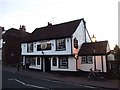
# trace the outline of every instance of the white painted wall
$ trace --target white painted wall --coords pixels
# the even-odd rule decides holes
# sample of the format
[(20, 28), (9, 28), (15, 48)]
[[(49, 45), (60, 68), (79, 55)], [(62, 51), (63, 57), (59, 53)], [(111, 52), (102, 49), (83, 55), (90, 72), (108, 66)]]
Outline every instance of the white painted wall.
[[(93, 58), (93, 63), (91, 64), (84, 64), (80, 63), (80, 69), (84, 71), (91, 71), (88, 69), (93, 68), (94, 71), (94, 56)], [(101, 56), (96, 56), (96, 69), (100, 69), (102, 72), (102, 67)], [(107, 71), (106, 68), (107, 70), (106, 65), (106, 58), (107, 57), (103, 56), (103, 72), (105, 72)], [(82, 58), (81, 60), (81, 56), (79, 58), (81, 63)]]
[[(81, 63), (82, 61), (82, 57), (80, 55), (79, 60), (80, 58), (80, 69), (84, 71), (91, 71), (88, 69), (93, 68), (94, 68), (94, 64), (83, 64)], [(93, 59), (94, 61), (94, 58)]]
[[(96, 69), (98, 69), (102, 71), (102, 65), (101, 56), (96, 56)], [(103, 59), (103, 61), (104, 61), (104, 60)]]
[[(65, 39), (66, 43), (66, 50), (62, 51), (56, 51), (56, 40), (53, 40), (47, 41), (51, 43), (52, 50), (51, 48), (51, 50), (43, 50), (45, 56), (46, 55), (66, 55), (64, 54), (68, 55), (66, 54), (71, 54), (71, 38), (67, 38)], [(42, 55), (42, 51), (37, 51), (37, 44), (41, 43), (39, 42), (34, 42), (34, 52), (32, 52), (28, 53), (27, 50), (27, 43), (22, 43), (21, 47), (22, 49), (22, 55)]]
[(107, 46), (107, 50), (105, 51), (110, 52), (110, 47), (108, 43)]
[(22, 55), (26, 55), (27, 51), (27, 43), (22, 43), (21, 46), (22, 52), (21, 53)]
[(68, 57), (68, 69), (61, 69), (60, 70), (59, 65), (58, 62), (59, 64), (58, 57), (57, 58), (57, 66), (52, 66), (52, 60), (53, 56), (51, 59), (51, 70), (54, 71), (77, 71), (76, 68), (76, 60), (72, 57)]
[(107, 57), (103, 56), (103, 64), (104, 62), (103, 68), (104, 68), (103, 72), (107, 72), (107, 66), (106, 65), (107, 61), (106, 63), (106, 58)]
[(82, 20), (76, 30), (72, 36), (73, 36), (72, 39), (72, 48), (74, 48), (74, 38), (76, 37), (78, 41), (78, 47), (80, 48), (83, 42), (84, 44), (85, 40), (85, 36), (84, 32), (85, 34), (84, 28), (84, 24)]

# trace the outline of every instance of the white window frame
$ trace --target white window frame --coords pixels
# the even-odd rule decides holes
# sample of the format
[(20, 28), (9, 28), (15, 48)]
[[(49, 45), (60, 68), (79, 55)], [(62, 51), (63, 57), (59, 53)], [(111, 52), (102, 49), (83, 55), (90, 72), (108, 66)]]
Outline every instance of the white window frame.
[(32, 43), (28, 43), (27, 46), (27, 52), (33, 52), (34, 46), (34, 44)]
[(66, 39), (65, 38), (63, 39), (57, 39), (56, 42), (56, 51), (62, 51), (66, 50)]
[(86, 63), (86, 56), (82, 56), (81, 59), (81, 63), (84, 64)]
[(52, 60), (52, 66), (57, 66), (57, 57), (53, 57)]
[(93, 57), (91, 56), (87, 56), (87, 62), (90, 64), (94, 63), (93, 62)]
[(81, 59), (81, 64), (93, 64), (93, 57), (91, 56), (82, 56)]
[(36, 57), (31, 57), (30, 62), (30, 66), (36, 66)]
[(59, 68), (62, 69), (68, 69), (69, 65), (68, 67), (68, 57), (59, 57)]
[[(41, 64), (41, 58), (40, 57), (37, 57), (37, 65), (42, 65)], [(38, 59), (39, 58), (39, 61)], [(38, 63), (39, 63), (40, 64), (38, 64)]]

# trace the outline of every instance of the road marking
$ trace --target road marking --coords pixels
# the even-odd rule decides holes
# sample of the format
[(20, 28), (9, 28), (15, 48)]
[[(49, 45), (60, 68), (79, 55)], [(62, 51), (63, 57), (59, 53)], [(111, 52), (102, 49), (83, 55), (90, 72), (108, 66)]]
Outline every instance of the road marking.
[(25, 83), (17, 79), (14, 79), (12, 78), (7, 80), (13, 80), (17, 82), (26, 86), (28, 86), (36, 88), (40, 88), (49, 90), (53, 90), (52, 89), (44, 87), (34, 85)]
[[(97, 87), (87, 85), (79, 84), (77, 84), (69, 82), (66, 82), (62, 81), (64, 82), (61, 81), (53, 80), (41, 78), (43, 80), (45, 80), (51, 82), (59, 83), (70, 84), (77, 86), (80, 86), (88, 88), (95, 88)], [(31, 78), (35, 78), (37, 77), (33, 77)]]
[(27, 85), (25, 83), (17, 79), (13, 79), (19, 83), (24, 84), (22, 85)]

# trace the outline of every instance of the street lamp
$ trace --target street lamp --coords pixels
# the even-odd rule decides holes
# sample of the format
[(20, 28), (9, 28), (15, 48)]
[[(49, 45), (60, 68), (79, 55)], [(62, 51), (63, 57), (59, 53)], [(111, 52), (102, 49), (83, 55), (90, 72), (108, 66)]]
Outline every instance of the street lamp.
[(92, 42), (96, 42), (96, 37), (94, 35), (94, 33), (92, 38), (91, 36)]
[(96, 72), (96, 62), (95, 51), (96, 53), (95, 49), (94, 42), (96, 42), (96, 38), (93, 33), (93, 37), (91, 37), (93, 43), (93, 47), (94, 57), (94, 69)]
[(45, 74), (45, 60), (43, 59), (44, 57), (44, 52), (42, 50), (41, 54), (42, 52), (42, 56), (43, 66), (43, 71)]

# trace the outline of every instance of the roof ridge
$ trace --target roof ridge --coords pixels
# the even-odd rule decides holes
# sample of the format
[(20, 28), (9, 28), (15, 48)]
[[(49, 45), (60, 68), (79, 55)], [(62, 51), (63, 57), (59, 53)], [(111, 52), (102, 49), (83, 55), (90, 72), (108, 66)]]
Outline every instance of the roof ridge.
[[(82, 18), (80, 19), (79, 19), (68, 21), (56, 24), (52, 25), (53, 26), (62, 25), (60, 24), (65, 24), (73, 22), (80, 21), (84, 19)], [(35, 28), (35, 29), (32, 33), (37, 29), (40, 29), (48, 27), (48, 24), (47, 26), (39, 27), (40, 28)]]

